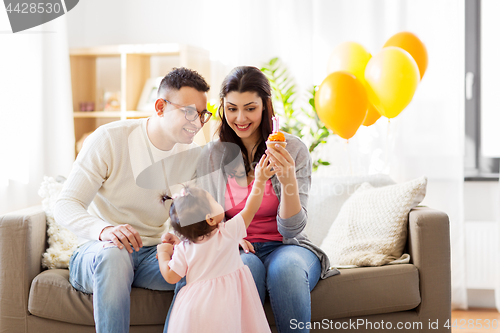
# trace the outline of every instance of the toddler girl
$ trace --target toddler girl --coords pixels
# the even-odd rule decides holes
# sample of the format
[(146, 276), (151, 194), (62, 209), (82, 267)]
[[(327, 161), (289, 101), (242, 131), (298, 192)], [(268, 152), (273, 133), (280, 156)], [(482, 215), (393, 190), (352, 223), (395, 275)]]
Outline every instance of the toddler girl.
[(254, 183), (243, 210), (231, 219), (223, 223), (224, 210), (207, 191), (196, 188), (186, 188), (179, 196), (174, 198), (170, 208), (171, 224), (176, 232), (181, 235), (182, 241), (173, 248), (171, 244), (165, 243), (158, 245), (158, 257), (161, 272), (166, 281), (172, 284), (176, 283), (185, 275), (187, 283), (180, 291), (176, 297), (168, 325), (168, 332), (218, 332), (236, 333), (241, 332), (258, 333), (270, 331), (254, 280), (248, 267), (243, 264), (239, 251), (239, 241), (246, 236), (246, 229), (261, 205), (266, 182), (275, 172), (271, 167), (268, 157), (264, 154), (256, 166)]

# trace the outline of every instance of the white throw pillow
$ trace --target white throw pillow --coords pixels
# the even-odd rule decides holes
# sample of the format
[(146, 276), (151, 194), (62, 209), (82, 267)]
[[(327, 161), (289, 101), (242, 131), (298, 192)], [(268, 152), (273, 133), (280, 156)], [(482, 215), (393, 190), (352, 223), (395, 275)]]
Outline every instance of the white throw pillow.
[[(407, 240), (408, 218), (410, 210), (418, 205), (425, 197), (427, 181), (426, 177), (421, 177), (405, 183), (376, 188), (367, 183), (362, 184), (354, 194), (345, 202), (320, 247), (328, 256), (333, 267), (354, 266), (381, 266), (395, 261), (401, 258)], [(410, 258), (405, 255), (406, 261)]]
[(56, 223), (54, 219), (53, 209), (63, 185), (65, 178), (61, 177), (56, 180), (54, 178), (45, 176), (38, 193), (43, 199), (42, 202), (42, 206), (46, 214), (48, 242), (49, 246), (47, 250), (43, 255), (42, 260), (42, 266), (50, 269), (59, 268), (68, 268), (71, 255), (78, 245), (78, 240), (75, 234)]
[(319, 246), (325, 237), (343, 205), (346, 201), (363, 183), (368, 182), (374, 187), (378, 187), (395, 184), (395, 183), (388, 175), (380, 174), (361, 176), (318, 176), (313, 173), (311, 188), (309, 192), (308, 208), (308, 221), (304, 231), (308, 237), (315, 245)]

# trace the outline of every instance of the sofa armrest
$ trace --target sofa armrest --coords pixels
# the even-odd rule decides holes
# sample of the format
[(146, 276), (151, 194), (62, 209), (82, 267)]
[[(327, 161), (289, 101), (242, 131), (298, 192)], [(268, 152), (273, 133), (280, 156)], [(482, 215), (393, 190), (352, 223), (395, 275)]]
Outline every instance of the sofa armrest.
[(417, 207), (410, 212), (409, 217), (408, 251), (411, 257), (411, 262), (417, 267), (419, 271), (421, 303), (416, 310), (425, 326), (430, 319), (432, 323), (439, 319), (439, 327), (442, 328), (447, 319), (451, 319), (451, 279), (450, 234), (449, 221), (448, 217), (445, 213), (425, 207)]
[(28, 313), (28, 299), (31, 282), (41, 271), (41, 260), (46, 244), (46, 218), (45, 213), (39, 205), (0, 216), (0, 332), (26, 332), (26, 320)]

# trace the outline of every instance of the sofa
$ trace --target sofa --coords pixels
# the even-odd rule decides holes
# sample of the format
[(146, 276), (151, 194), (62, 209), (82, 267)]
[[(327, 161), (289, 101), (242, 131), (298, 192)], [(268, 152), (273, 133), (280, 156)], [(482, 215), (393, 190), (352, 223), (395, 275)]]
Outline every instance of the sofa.
[[(372, 267), (360, 267), (340, 270), (341, 274), (319, 281), (311, 293), (312, 323), (291, 322), (291, 328), (311, 327), (311, 332), (323, 332), (333, 330), (374, 332), (400, 330), (419, 332), (439, 332), (449, 330), (444, 326), (451, 317), (451, 289), (449, 221), (445, 213), (426, 207), (416, 207), (409, 212), (408, 225), (408, 235), (405, 252), (410, 255), (410, 263)], [(0, 216), (0, 333), (37, 332), (94, 332), (92, 296), (76, 291), (68, 281), (69, 273), (67, 269), (44, 270), (41, 266), (41, 258), (47, 246), (46, 227), (46, 215), (41, 206), (35, 206)], [(367, 181), (378, 186), (389, 185), (391, 180), (369, 177), (330, 178), (326, 181), (320, 177), (314, 179), (309, 202), (309, 223), (307, 231), (312, 241), (320, 243), (343, 203), (362, 182)], [(173, 292), (131, 288), (131, 332), (162, 332), (165, 318), (173, 296)], [(270, 302), (266, 300), (265, 311), (272, 330), (276, 332)]]

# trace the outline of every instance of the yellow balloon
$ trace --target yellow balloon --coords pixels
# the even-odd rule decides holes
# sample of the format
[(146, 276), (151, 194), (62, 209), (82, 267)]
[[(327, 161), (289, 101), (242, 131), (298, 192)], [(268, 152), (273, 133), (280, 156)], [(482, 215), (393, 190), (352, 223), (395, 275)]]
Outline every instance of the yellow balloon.
[(366, 116), (362, 124), (363, 125), (367, 127), (373, 125), (381, 116), (381, 115), (371, 103), (368, 103), (368, 108)]
[(366, 90), (370, 103), (375, 107), (380, 114), (388, 118), (394, 118), (410, 103), (413, 97), (420, 79), (419, 69), (416, 62), (408, 52), (398, 47), (389, 46), (384, 48), (368, 62), (365, 70)]
[(329, 74), (321, 84), (315, 96), (315, 104), (317, 111), (319, 117), (328, 128), (344, 139), (349, 139), (354, 135), (362, 123), (366, 115), (367, 105), (367, 100), (365, 88), (355, 76), (347, 72), (340, 71)]
[(346, 71), (352, 74), (364, 84), (365, 83), (364, 74), (366, 65), (372, 56), (361, 44), (355, 42), (351, 42), (344, 42), (336, 46), (332, 52), (328, 62), (327, 73), (328, 74), (338, 71)]

